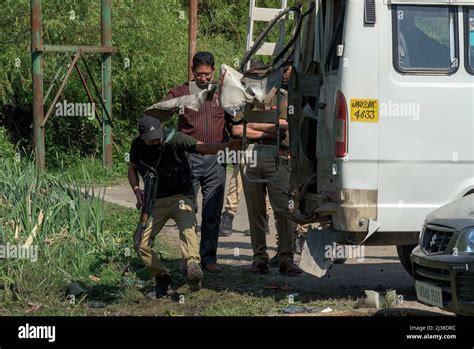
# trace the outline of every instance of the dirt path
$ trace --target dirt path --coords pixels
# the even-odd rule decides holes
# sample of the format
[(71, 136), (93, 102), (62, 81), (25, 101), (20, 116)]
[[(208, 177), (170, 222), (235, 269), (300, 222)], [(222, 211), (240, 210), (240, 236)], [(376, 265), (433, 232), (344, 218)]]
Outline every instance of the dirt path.
[[(263, 276), (267, 285), (282, 284), (297, 292), (309, 291), (322, 299), (357, 298), (364, 296), (364, 290), (373, 290), (383, 292), (394, 289), (398, 295), (403, 295), (404, 303), (400, 306), (410, 313), (421, 311), (427, 311), (423, 314), (450, 314), (435, 308), (425, 306), (417, 302), (413, 282), (400, 263), (394, 246), (387, 246), (383, 247), (365, 247), (365, 261), (349, 260), (343, 265), (334, 265), (325, 278), (318, 279), (308, 274), (295, 278), (284, 277), (279, 275), (277, 269), (272, 269), (271, 275)], [(242, 233), (248, 226), (245, 203), (243, 199), (234, 221), (234, 234), (230, 237), (219, 239), (218, 262), (223, 265), (240, 269), (249, 267), (252, 260), (252, 252), (250, 242), (250, 238)], [(134, 196), (127, 184), (106, 188), (105, 200), (109, 202), (132, 208), (136, 206)], [(268, 240), (270, 258), (274, 255), (276, 249), (275, 228), (273, 216), (270, 221), (270, 233)], [(177, 240), (178, 233), (176, 228), (170, 220), (164, 233), (169, 240)], [(198, 216), (199, 224), (201, 219), (199, 211)]]

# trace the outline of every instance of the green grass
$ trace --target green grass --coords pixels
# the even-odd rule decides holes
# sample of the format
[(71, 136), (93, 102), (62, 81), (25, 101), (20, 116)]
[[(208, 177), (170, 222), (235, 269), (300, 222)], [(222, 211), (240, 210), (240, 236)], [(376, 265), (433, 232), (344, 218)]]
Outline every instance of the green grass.
[(107, 186), (121, 184), (127, 181), (127, 175), (128, 163), (123, 159), (115, 158), (111, 169), (106, 169), (103, 165), (101, 159), (93, 157), (79, 157), (72, 159), (74, 160), (67, 163), (55, 160), (53, 166), (48, 167), (48, 171), (54, 175), (69, 174), (86, 174), (86, 176), (81, 176), (79, 179), (79, 183), (84, 184), (91, 184), (95, 186)]
[[(287, 291), (267, 289), (268, 280), (250, 274), (243, 268), (235, 266), (224, 266), (224, 273), (219, 275), (206, 274), (203, 283), (203, 290), (191, 294), (187, 289), (185, 276), (178, 270), (180, 254), (178, 237), (165, 232), (159, 233), (155, 248), (161, 256), (163, 265), (170, 270), (174, 287), (178, 293), (173, 297), (160, 300), (150, 300), (144, 296), (153, 289), (153, 281), (133, 250), (133, 235), (138, 219), (138, 211), (103, 202), (101, 197), (82, 194), (79, 187), (89, 188), (87, 172), (82, 173), (80, 178), (69, 175), (37, 175), (32, 164), (14, 163), (0, 160), (0, 244), (9, 243), (23, 244), (37, 223), (40, 211), (45, 212), (45, 218), (32, 244), (38, 246), (39, 256), (37, 261), (5, 259), (0, 261), (0, 316), (11, 315), (58, 316), (113, 315), (206, 316), (262, 316), (272, 314), (277, 315), (289, 304)], [(336, 310), (352, 309), (357, 301), (352, 299), (319, 299), (318, 293), (294, 291), (299, 293), (294, 304), (324, 308), (328, 306)], [(69, 284), (75, 282), (87, 291), (73, 299), (67, 298)], [(21, 230), (17, 240), (12, 223), (20, 224)]]
[[(44, 310), (47, 314), (52, 309), (64, 309), (65, 297), (68, 285), (72, 282), (76, 281), (94, 289), (90, 276), (103, 277), (105, 288), (117, 288), (124, 263), (128, 262), (123, 252), (127, 247), (131, 248), (131, 229), (134, 224), (134, 212), (129, 212), (128, 216), (122, 211), (118, 217), (108, 218), (107, 207), (99, 196), (92, 193), (85, 194), (81, 192), (81, 188), (87, 192), (90, 188), (88, 175), (85, 171), (80, 178), (69, 175), (38, 175), (31, 163), (25, 164), (2, 160), (0, 164), (0, 191), (2, 195), (0, 210), (0, 243), (17, 246), (25, 244), (36, 228), (37, 233), (31, 246), (38, 249), (38, 260), (34, 262), (23, 259), (3, 259), (0, 271), (1, 296), (5, 304), (11, 304), (14, 312), (17, 306), (24, 307), (31, 303), (41, 303), (45, 305)], [(110, 224), (123, 223), (119, 230)], [(73, 314), (79, 308), (76, 304), (72, 309)], [(71, 308), (69, 303), (66, 308)]]

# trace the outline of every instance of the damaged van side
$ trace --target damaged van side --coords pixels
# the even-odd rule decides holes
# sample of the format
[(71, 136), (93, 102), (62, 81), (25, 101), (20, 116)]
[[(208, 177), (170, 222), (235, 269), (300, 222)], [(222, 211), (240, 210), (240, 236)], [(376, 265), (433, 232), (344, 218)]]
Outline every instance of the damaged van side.
[(324, 246), (334, 240), (341, 244), (396, 245), (401, 262), (411, 272), (410, 253), (417, 243), (424, 217), (434, 209), (474, 191), (474, 18), (474, 1), (340, 0), (316, 1), (314, 14), (306, 18), (302, 40), (297, 46), (293, 61), (295, 68), (289, 87), (289, 114), (292, 166), (292, 219), (301, 224), (311, 223), (302, 257), (301, 268), (318, 276), (316, 263), (324, 251)]

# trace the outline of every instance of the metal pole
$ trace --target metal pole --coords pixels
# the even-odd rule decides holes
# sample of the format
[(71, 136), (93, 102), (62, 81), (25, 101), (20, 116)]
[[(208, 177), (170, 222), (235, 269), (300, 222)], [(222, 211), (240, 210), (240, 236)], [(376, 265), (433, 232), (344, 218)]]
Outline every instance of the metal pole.
[(44, 115), (43, 102), (43, 80), (42, 57), (42, 44), (43, 46), (42, 33), (41, 4), (41, 0), (31, 0), (30, 4), (31, 8), (31, 42), (32, 66), (33, 88), (33, 115), (34, 139), (37, 171), (42, 172), (45, 170), (45, 155), (44, 132), (44, 128), (41, 127)]
[[(112, 144), (113, 140), (112, 131), (112, 127), (109, 119), (112, 115), (112, 57), (111, 53), (106, 53), (102, 55), (102, 97), (104, 101), (105, 109), (103, 113), (103, 165), (109, 170), (112, 166)], [(111, 0), (101, 0), (101, 42), (102, 46), (112, 46)]]
[(193, 79), (192, 66), (192, 59), (196, 52), (197, 34), (197, 27), (198, 21), (197, 17), (198, 7), (198, 0), (189, 0), (189, 36), (188, 59), (188, 79), (189, 81)]

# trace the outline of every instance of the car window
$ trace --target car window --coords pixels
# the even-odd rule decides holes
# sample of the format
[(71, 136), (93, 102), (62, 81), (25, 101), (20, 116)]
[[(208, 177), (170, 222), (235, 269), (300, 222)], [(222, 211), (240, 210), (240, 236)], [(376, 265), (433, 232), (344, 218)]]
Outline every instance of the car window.
[(468, 70), (472, 73), (474, 74), (474, 8), (468, 8), (467, 11), (467, 21), (466, 26), (467, 34), (466, 32), (467, 38), (467, 62)]
[(456, 9), (452, 7), (428, 6), (394, 6), (394, 62), (397, 70), (404, 72), (436, 71), (443, 72), (451, 72), (456, 71), (459, 65), (458, 50), (458, 39), (456, 15)]

